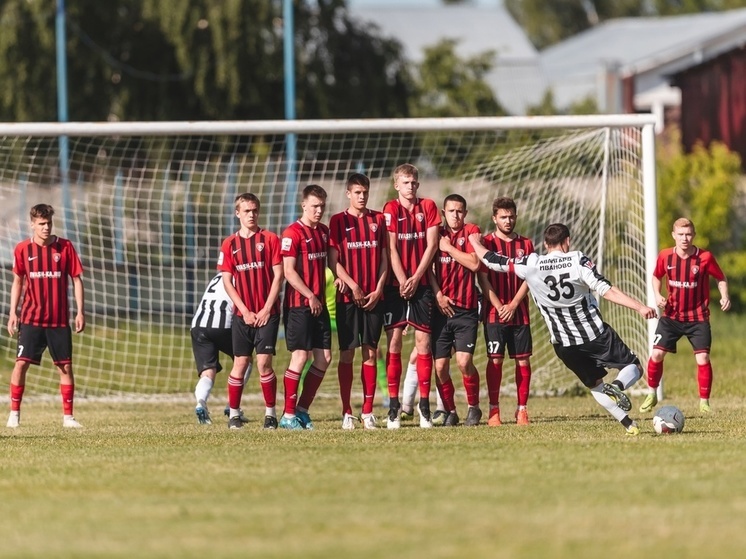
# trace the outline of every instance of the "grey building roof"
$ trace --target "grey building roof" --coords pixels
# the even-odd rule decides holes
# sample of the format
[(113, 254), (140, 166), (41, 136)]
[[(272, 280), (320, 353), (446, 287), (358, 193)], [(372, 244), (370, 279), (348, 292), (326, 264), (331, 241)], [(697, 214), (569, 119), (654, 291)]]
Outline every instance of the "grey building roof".
[(635, 94), (642, 95), (653, 90), (664, 91), (672, 73), (714, 57), (746, 42), (746, 8), (728, 11), (666, 17), (624, 18), (610, 20), (542, 51), (540, 55), (544, 76), (552, 89), (557, 106), (563, 107), (587, 97), (600, 98), (604, 77), (611, 73), (621, 77), (635, 75)]
[(413, 7), (409, 6), (389, 5), (378, 7), (352, 5), (348, 8), (353, 18), (375, 24), (383, 36), (397, 39), (403, 45), (405, 55), (410, 61), (419, 62), (424, 58), (424, 49), (435, 44), (442, 39), (454, 39), (458, 41), (457, 52), (460, 56), (469, 57), (491, 50), (496, 52), (496, 67), (485, 80), (492, 86), (500, 103), (512, 114), (524, 114), (527, 106), (538, 103), (543, 95), (544, 89), (538, 53), (519, 26), (503, 6), (468, 6), (450, 5)]

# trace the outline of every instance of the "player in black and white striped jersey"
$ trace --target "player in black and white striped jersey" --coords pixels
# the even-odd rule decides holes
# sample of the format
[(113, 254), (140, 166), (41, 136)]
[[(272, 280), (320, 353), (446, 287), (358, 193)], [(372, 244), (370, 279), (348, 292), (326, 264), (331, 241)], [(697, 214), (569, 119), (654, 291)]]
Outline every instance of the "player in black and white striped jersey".
[[(592, 291), (611, 302), (633, 309), (646, 319), (656, 318), (656, 311), (622, 292), (600, 274), (591, 259), (579, 251), (570, 251), (570, 232), (565, 224), (553, 224), (545, 229), (544, 244), (547, 254), (539, 256), (536, 252), (513, 260), (488, 250), (481, 244), (479, 235), (471, 235), (469, 239), (478, 257), (491, 269), (503, 272), (511, 271), (527, 282), (531, 294), (547, 325), (555, 352), (560, 359), (590, 389), (594, 399), (622, 424), (630, 435), (639, 435), (639, 429), (627, 414), (631, 407), (630, 399), (621, 391), (630, 387), (641, 378), (642, 372), (639, 359), (620, 338), (613, 328), (603, 321)], [(619, 373), (613, 383), (604, 383), (603, 378), (607, 374), (606, 367), (619, 369)]]
[[(195, 413), (200, 424), (212, 424), (207, 404), (214, 383), (215, 376), (222, 368), (219, 359), (220, 351), (233, 358), (231, 327), (234, 309), (233, 304), (224, 287), (222, 280), (222, 273), (218, 273), (210, 281), (197, 307), (191, 323), (191, 331), (192, 347), (199, 379), (195, 389), (196, 406)], [(246, 383), (251, 372), (251, 362), (243, 378)], [(242, 421), (247, 421), (241, 413)]]

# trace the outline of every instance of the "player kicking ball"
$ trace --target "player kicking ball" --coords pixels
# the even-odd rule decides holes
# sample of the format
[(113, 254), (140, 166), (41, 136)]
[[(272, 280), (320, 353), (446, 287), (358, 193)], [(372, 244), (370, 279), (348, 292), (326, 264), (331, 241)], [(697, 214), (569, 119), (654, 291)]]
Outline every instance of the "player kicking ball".
[[(561, 361), (589, 388), (594, 399), (624, 426), (628, 435), (639, 435), (639, 428), (627, 413), (631, 408), (631, 402), (624, 392), (641, 378), (642, 372), (639, 359), (621, 339), (613, 328), (604, 322), (591, 290), (611, 302), (634, 310), (647, 319), (656, 318), (656, 311), (622, 292), (599, 273), (594, 263), (580, 251), (570, 251), (570, 231), (565, 224), (548, 225), (544, 233), (544, 244), (547, 254), (541, 256), (535, 253), (515, 259), (511, 259), (488, 250), (481, 244), (479, 235), (471, 234), (469, 239), (477, 255), (490, 269), (502, 272), (513, 272), (527, 282), (531, 294), (547, 325), (554, 350)], [(620, 369), (617, 377), (610, 383), (602, 382), (607, 373), (606, 368)]]

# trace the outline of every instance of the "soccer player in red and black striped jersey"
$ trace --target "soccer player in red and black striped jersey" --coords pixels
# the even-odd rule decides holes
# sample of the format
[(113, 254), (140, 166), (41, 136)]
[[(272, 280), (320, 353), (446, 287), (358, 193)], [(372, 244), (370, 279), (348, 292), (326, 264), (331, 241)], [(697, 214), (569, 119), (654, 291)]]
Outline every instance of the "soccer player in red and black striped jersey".
[[(694, 223), (685, 218), (679, 218), (674, 222), (672, 232), (675, 246), (664, 250), (659, 253), (652, 279), (652, 284), (658, 308), (663, 309), (663, 315), (659, 320), (656, 330), (653, 349), (647, 367), (649, 392), (640, 409), (643, 414), (652, 411), (658, 401), (656, 392), (663, 373), (663, 363), (666, 353), (675, 353), (677, 342), (685, 335), (694, 350), (700, 399), (700, 411), (708, 414), (711, 410), (709, 400), (711, 392), (713, 374), (710, 359), (711, 336), (709, 302), (710, 276), (715, 277), (720, 295), (720, 309), (727, 312), (731, 305), (726, 277), (711, 252), (696, 247), (692, 242), (696, 234)], [(667, 298), (660, 293), (664, 277), (666, 281)]]
[(383, 209), (389, 237), (389, 251), (390, 267), (384, 291), (384, 326), (387, 336), (388, 347), (386, 359), (390, 406), (386, 428), (395, 429), (400, 427), (400, 412), (399, 392), (402, 370), (401, 352), (403, 331), (409, 323), (415, 330), (415, 346), (418, 352), (417, 369), (420, 393), (420, 426), (424, 428), (432, 427), (429, 399), (432, 364), (430, 325), (432, 315), (434, 296), (427, 277), (438, 246), (438, 228), (441, 223), (441, 218), (434, 200), (417, 197), (419, 185), (417, 168), (410, 164), (402, 164), (395, 169), (393, 175), (395, 189), (398, 193), (397, 199), (387, 202)]
[(465, 426), (478, 426), (482, 413), (479, 406), (479, 376), (473, 360), (479, 323), (478, 307), (479, 303), (475, 276), (481, 265), (468, 239), (469, 234), (481, 234), (478, 226), (464, 223), (467, 213), (467, 201), (459, 194), (451, 194), (445, 198), (443, 206), (444, 226), (439, 229), (439, 250), (436, 254), (433, 272), (429, 275), (437, 306), (431, 320), (433, 355), (435, 360), (436, 382), (447, 415), (442, 423), (447, 426), (457, 426), (459, 421), (454, 399), (455, 389), (450, 374), (450, 362), (453, 349), (459, 370), (462, 374), (468, 405)]
[[(47, 347), (60, 375), (60, 390), (63, 407), (63, 428), (81, 428), (73, 415), (74, 387), (74, 376), (72, 362), (73, 347), (69, 317), (68, 294), (68, 275), (72, 280), (76, 307), (75, 330), (78, 334), (85, 329), (83, 270), (81, 262), (71, 242), (52, 234), (54, 210), (49, 204), (37, 204), (30, 209), (32, 237), (18, 244), (14, 249), (13, 280), (11, 291), (8, 330), (12, 337), (19, 331), (17, 356), (10, 383), (11, 409), (6, 427), (15, 428), (20, 425), (20, 411), (27, 370), (31, 364), (39, 365), (44, 351)], [(23, 292), (23, 299), (20, 320), (16, 312)]]
[[(283, 318), (287, 348), (291, 353), (290, 365), (284, 376), (285, 406), (279, 427), (289, 429), (313, 429), (308, 411), (331, 361), (331, 329), (329, 312), (325, 303), (326, 278), (325, 273), (329, 236), (329, 228), (321, 222), (326, 205), (327, 193), (320, 185), (308, 185), (303, 189), (302, 216), (282, 233), (281, 252), (286, 281)], [(312, 357), (313, 361), (304, 378), (302, 393), (298, 395), (301, 375), (306, 362)]]
[(348, 178), (346, 192), (349, 202), (349, 208), (332, 216), (330, 222), (329, 266), (348, 288), (343, 292), (337, 291), (336, 306), (337, 331), (340, 350), (338, 373), (343, 412), (342, 429), (354, 429), (351, 401), (351, 391), (353, 379), (353, 362), (356, 347), (362, 347), (361, 377), (363, 392), (362, 421), (365, 429), (376, 429), (376, 421), (372, 413), (376, 387), (377, 365), (376, 353), (383, 326), (383, 306), (381, 302), (388, 267), (387, 256), (388, 239), (383, 213), (367, 208), (371, 180), (361, 173), (354, 173)]
[(232, 338), (234, 357), (234, 364), (228, 380), (229, 398), (229, 428), (236, 429), (242, 428), (240, 406), (245, 376), (253, 351), (257, 354), (256, 361), (260, 376), (260, 382), (265, 402), (264, 429), (276, 429), (278, 425), (275, 411), (277, 382), (272, 363), (275, 352), (280, 320), (280, 306), (279, 297), (283, 274), (283, 267), (279, 239), (276, 234), (260, 227), (258, 222), (261, 204), (257, 195), (245, 193), (235, 198), (235, 212), (240, 222), (240, 230), (223, 241), (217, 267), (222, 273), (224, 287), (234, 304), (236, 319), (232, 324)]
[[(527, 403), (530, 391), (532, 343), (526, 282), (513, 273), (500, 273), (484, 268), (478, 275), (483, 294), (483, 306), (484, 334), (488, 357), (486, 377), (490, 406), (488, 426), (501, 426), (499, 399), (506, 348), (510, 357), (515, 360), (515, 380), (517, 391), (517, 408), (515, 416), (518, 425), (529, 425)], [(489, 250), (509, 258), (520, 258), (534, 252), (534, 246), (531, 240), (514, 232), (517, 219), (517, 207), (515, 201), (508, 197), (498, 197), (493, 201), (492, 216), (496, 230), (483, 238), (483, 245)]]

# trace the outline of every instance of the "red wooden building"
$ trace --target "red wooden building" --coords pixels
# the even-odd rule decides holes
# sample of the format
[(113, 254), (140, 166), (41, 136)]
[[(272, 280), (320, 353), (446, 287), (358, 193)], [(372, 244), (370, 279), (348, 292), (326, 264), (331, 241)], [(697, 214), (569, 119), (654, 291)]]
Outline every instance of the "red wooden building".
[(684, 148), (689, 152), (698, 141), (706, 145), (715, 140), (721, 141), (741, 156), (742, 165), (746, 170), (746, 46), (742, 46), (673, 74), (671, 84), (681, 89), (681, 103), (680, 124)]

